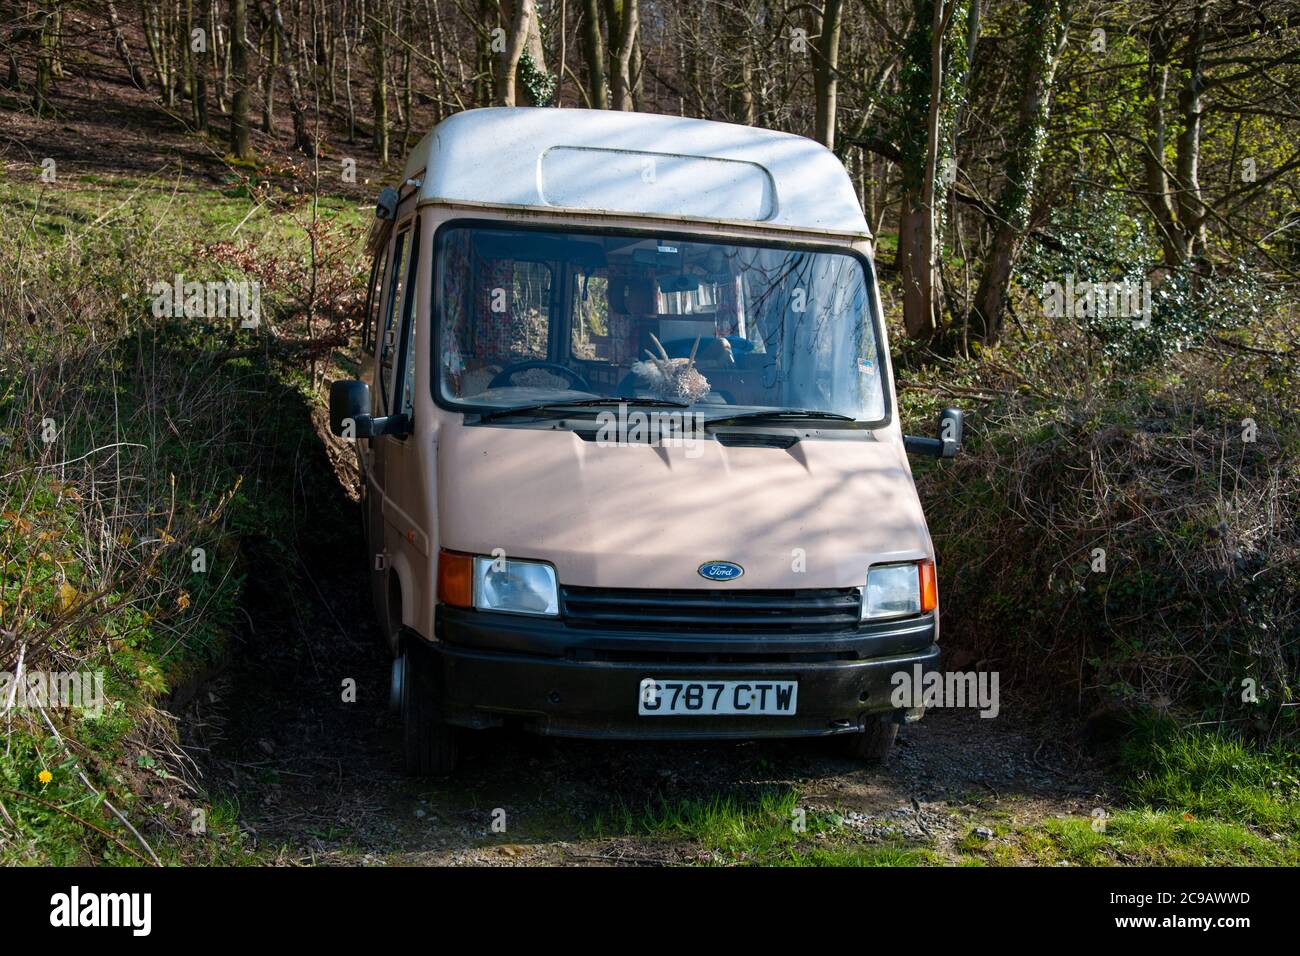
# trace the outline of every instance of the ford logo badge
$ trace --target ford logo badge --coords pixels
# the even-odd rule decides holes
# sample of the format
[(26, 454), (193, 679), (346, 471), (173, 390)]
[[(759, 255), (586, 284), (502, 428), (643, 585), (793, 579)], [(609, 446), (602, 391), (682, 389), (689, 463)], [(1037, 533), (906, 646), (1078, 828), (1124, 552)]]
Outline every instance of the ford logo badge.
[(703, 564), (697, 569), (697, 573), (706, 580), (727, 581), (736, 579), (743, 575), (744, 570), (740, 565), (725, 561), (711, 561)]

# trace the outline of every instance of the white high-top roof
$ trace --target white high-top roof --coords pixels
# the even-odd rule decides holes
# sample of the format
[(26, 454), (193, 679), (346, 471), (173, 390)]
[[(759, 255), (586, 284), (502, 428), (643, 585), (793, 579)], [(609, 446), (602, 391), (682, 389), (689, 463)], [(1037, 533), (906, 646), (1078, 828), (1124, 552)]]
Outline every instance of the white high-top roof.
[(846, 169), (830, 151), (812, 140), (791, 134), (706, 120), (618, 111), (514, 107), (471, 110), (447, 118), (422, 139), (407, 159), (403, 179), (422, 178), (419, 201), (693, 221), (714, 221), (862, 237), (870, 233)]

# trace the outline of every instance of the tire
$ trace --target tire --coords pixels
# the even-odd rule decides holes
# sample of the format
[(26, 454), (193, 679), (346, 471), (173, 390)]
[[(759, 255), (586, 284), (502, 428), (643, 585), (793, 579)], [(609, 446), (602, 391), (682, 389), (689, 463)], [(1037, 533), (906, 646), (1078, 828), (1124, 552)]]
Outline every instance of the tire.
[(864, 731), (844, 736), (845, 750), (848, 756), (872, 765), (884, 763), (892, 751), (899, 725), (891, 719), (880, 720), (873, 716), (868, 716)]
[(418, 777), (448, 776), (454, 771), (458, 755), (457, 729), (442, 720), (438, 707), (438, 690), (430, 654), (413, 639), (406, 642), (402, 653), (401, 712), (405, 765), (408, 774)]

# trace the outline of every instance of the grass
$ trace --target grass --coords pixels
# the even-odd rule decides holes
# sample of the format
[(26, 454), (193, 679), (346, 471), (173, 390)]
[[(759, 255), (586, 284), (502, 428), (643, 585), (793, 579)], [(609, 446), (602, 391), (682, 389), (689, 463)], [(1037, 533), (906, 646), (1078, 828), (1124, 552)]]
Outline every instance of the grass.
[(678, 856), (707, 865), (802, 866), (1201, 866), (1300, 866), (1300, 794), (1296, 774), (1298, 756), (1279, 744), (1261, 748), (1205, 729), (1181, 728), (1167, 719), (1134, 722), (1113, 774), (1120, 787), (1118, 804), (1095, 816), (1050, 816), (1027, 820), (1011, 811), (1013, 798), (990, 805), (982, 797), (966, 831), (948, 848), (889, 839), (867, 839), (845, 826), (837, 812), (805, 809), (798, 787), (765, 787), (752, 792), (700, 798), (660, 798), (641, 805), (619, 804), (584, 828), (595, 838), (636, 837), (677, 849)]
[(1262, 830), (1300, 837), (1300, 756), (1281, 741), (1262, 747), (1218, 733), (1180, 729), (1170, 721), (1148, 720), (1138, 723), (1125, 742), (1121, 758), (1128, 799), (1137, 804), (1189, 814), (1194, 818), (1213, 817)]
[(624, 836), (648, 837), (669, 844), (688, 842), (698, 851), (693, 858), (709, 865), (789, 866), (919, 866), (938, 860), (932, 850), (892, 841), (870, 844), (858, 842), (836, 814), (802, 807), (797, 789), (790, 787), (766, 787), (747, 795), (719, 795), (707, 798), (662, 798), (638, 807), (623, 804), (596, 819), (587, 827), (595, 837)]
[(1102, 821), (1081, 817), (1056, 817), (1010, 831), (981, 846), (967, 846), (965, 852), (988, 864), (1002, 866), (1038, 865), (1111, 866), (1294, 866), (1300, 864), (1300, 849), (1293, 839), (1275, 840), (1241, 824), (1216, 818), (1198, 819), (1187, 814), (1143, 808), (1116, 810)]
[[(319, 441), (306, 413), (312, 401), (297, 370), (256, 356), (223, 363), (212, 356), (254, 334), (203, 319), (154, 320), (149, 309), (151, 283), (179, 271), (191, 278), (220, 278), (239, 264), (217, 263), (204, 251), (212, 241), (251, 241), (259, 264), (298, 269), (310, 216), (300, 197), (261, 203), (160, 178), (86, 177), (46, 187), (14, 177), (0, 180), (0, 224), (9, 237), (0, 300), (0, 474), (0, 671), (14, 672), (21, 653), (26, 671), (101, 673), (107, 702), (102, 714), (25, 707), (7, 714), (0, 764), (0, 864), (134, 864), (247, 862), (253, 858), (238, 833), (236, 808), (195, 793), (184, 783), (172, 721), (158, 710), (171, 690), (201, 678), (226, 655), (247, 573), (241, 542), (256, 537), (263, 554), (282, 552), (295, 524), (297, 466), (306, 442)], [(348, 203), (326, 198), (320, 212), (353, 229), (360, 218)], [(57, 439), (43, 441), (41, 422), (57, 424)], [(143, 842), (121, 824), (117, 811), (138, 826)]]
[(958, 844), (960, 850), (996, 865), (1300, 866), (1300, 790), (1296, 775), (1298, 756), (1279, 744), (1259, 748), (1219, 733), (1179, 727), (1170, 720), (1147, 720), (1135, 723), (1123, 747), (1116, 776), (1121, 783), (1122, 806), (1099, 817), (1059, 817), (1020, 827), (995, 826), (995, 838), (986, 842), (968, 836)]

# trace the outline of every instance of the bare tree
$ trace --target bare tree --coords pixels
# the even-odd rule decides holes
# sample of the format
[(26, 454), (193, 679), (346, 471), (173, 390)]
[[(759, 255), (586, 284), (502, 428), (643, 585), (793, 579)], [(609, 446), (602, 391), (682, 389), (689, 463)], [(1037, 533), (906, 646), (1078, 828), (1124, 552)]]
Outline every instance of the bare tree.
[(606, 91), (605, 68), (605, 53), (602, 39), (599, 0), (585, 0), (583, 15), (584, 21), (583, 29), (585, 62), (587, 74), (589, 95), (591, 106), (596, 109), (605, 109), (609, 106)]
[(389, 19), (380, 20), (372, 15), (371, 19), (372, 65), (372, 103), (373, 121), (372, 144), (379, 154), (381, 163), (387, 165), (389, 159), (388, 87), (387, 36)]
[(635, 43), (639, 21), (637, 0), (605, 0), (605, 5), (609, 36), (609, 49), (611, 61), (611, 106), (619, 110), (630, 111), (634, 109), (633, 94), (634, 81), (632, 67)]
[[(951, 157), (945, 155), (949, 145), (947, 130), (953, 104), (944, 92), (965, 72), (965, 55), (955, 59), (951, 54), (950, 41), (966, 35), (964, 22), (954, 29), (954, 20), (963, 3), (959, 0), (916, 0), (914, 25), (907, 44), (912, 60), (904, 93), (904, 111), (900, 119), (908, 135), (902, 150), (903, 188), (899, 216), (898, 264), (902, 287), (905, 329), (910, 338), (931, 339), (944, 328), (941, 259), (942, 195), (953, 170)], [(950, 164), (940, 170), (946, 157)]]
[(230, 129), (230, 146), (232, 154), (241, 159), (248, 158), (251, 154), (249, 135), (249, 112), (247, 30), (247, 0), (230, 0), (230, 59), (233, 90)]
[[(280, 6), (280, 0), (269, 0), (269, 4), (264, 4), (264, 17), (270, 25), (277, 42), (274, 48), (281, 51), (280, 58), (286, 74), (291, 115), (294, 129), (294, 148), (310, 156), (315, 154), (315, 144), (308, 129), (305, 103), (295, 59), (294, 46), (287, 30)], [(270, 87), (268, 83), (268, 98), (270, 95)]]
[[(186, 36), (185, 41), (190, 50), (189, 59), (191, 66), (191, 106), (195, 125), (200, 130), (206, 130), (209, 125), (207, 98), (207, 75), (210, 57), (210, 46), (213, 42), (213, 38), (207, 35), (206, 29), (194, 27), (196, 22), (206, 22), (201, 11), (198, 20), (193, 19), (193, 0), (187, 0), (186, 9), (187, 13)], [(210, 6), (212, 0), (205, 0)], [(196, 35), (196, 29), (202, 31)]]
[(500, 56), (495, 95), (495, 104), (501, 106), (516, 106), (516, 80), (520, 58), (524, 51), (535, 16), (535, 12), (533, 0), (513, 0), (513, 12), (503, 51)]
[(841, 24), (842, 0), (826, 0), (817, 23), (818, 38), (814, 47), (815, 51), (813, 70), (815, 105), (815, 138), (827, 147), (833, 149), (835, 144), (838, 78), (838, 62)]
[(143, 90), (146, 85), (146, 80), (138, 65), (134, 62), (129, 45), (122, 29), (120, 17), (113, 0), (106, 0), (106, 13), (116, 53), (122, 61), (133, 84)]
[(1033, 26), (1020, 58), (1021, 70), (1019, 77), (1022, 92), (1015, 125), (1011, 132), (1011, 147), (1005, 167), (1005, 180), (997, 206), (995, 233), (982, 273), (971, 317), (972, 334), (986, 341), (997, 341), (1001, 331), (1013, 269), (1028, 230), (1031, 209), (1043, 154), (1043, 145), (1056, 67), (1066, 39), (1069, 8), (1068, 0), (1029, 0), (1029, 18)]

